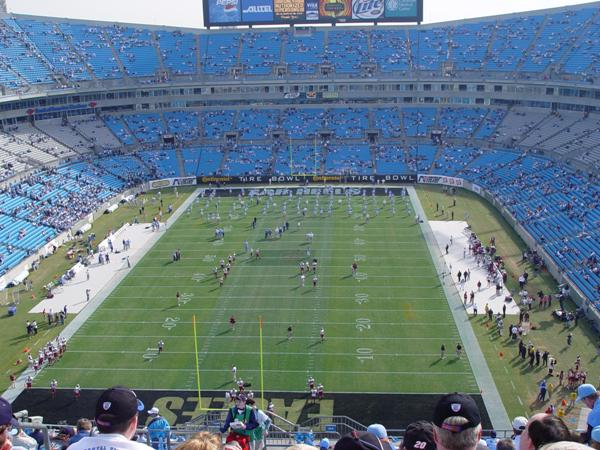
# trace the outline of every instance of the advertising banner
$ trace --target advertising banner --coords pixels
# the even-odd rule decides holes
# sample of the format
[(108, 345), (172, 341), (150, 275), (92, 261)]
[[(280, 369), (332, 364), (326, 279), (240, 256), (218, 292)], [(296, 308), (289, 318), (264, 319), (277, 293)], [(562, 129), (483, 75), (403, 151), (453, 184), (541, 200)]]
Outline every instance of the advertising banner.
[(343, 19), (352, 17), (352, 9), (351, 0), (319, 0), (319, 14), (322, 19)]
[(304, 19), (305, 15), (304, 8), (304, 0), (274, 0), (274, 15), (277, 20), (291, 21), (295, 20)]
[(415, 17), (417, 17), (418, 9), (417, 4), (417, 0), (385, 0), (385, 17), (388, 18)]
[[(324, 23), (420, 22), (423, 16), (423, 0), (206, 0), (203, 4), (204, 25), (209, 28), (215, 26), (262, 25), (284, 25)], [(36, 110), (31, 108), (27, 113), (31, 115), (36, 114)]]
[(420, 174), (418, 176), (418, 183), (423, 184), (439, 184), (458, 187), (463, 187), (463, 180), (464, 179), (438, 175)]
[(274, 17), (273, 12), (273, 5), (272, 0), (242, 0), (242, 21), (247, 22), (272, 22)]
[(216, 24), (241, 22), (241, 11), (240, 0), (206, 0), (208, 4), (209, 17), (210, 23)]
[(232, 184), (260, 184), (311, 183), (375, 183), (379, 184), (392, 183), (402, 183), (411, 184), (416, 182), (417, 176), (413, 174), (408, 174), (404, 175), (308, 175), (304, 176), (300, 175), (264, 176), (244, 176), (240, 177), (234, 176), (201, 176), (197, 178), (197, 184), (203, 184), (225, 185)]
[(305, 17), (307, 21), (318, 21), (319, 19), (319, 4), (318, 0), (305, 0)]
[(352, 19), (375, 20), (383, 16), (384, 12), (384, 0), (352, 0)]
[(170, 178), (158, 180), (153, 180), (149, 182), (149, 188), (150, 190), (154, 189), (158, 189), (170, 187), (181, 186), (188, 186), (196, 184), (197, 178), (195, 177), (180, 177), (178, 178)]

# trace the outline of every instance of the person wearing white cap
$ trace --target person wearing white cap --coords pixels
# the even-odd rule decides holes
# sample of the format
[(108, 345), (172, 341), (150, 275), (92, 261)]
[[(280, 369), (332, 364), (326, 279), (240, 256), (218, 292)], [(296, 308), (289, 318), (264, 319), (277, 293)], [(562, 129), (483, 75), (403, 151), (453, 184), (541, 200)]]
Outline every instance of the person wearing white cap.
[(590, 384), (583, 384), (578, 387), (576, 402), (582, 401), (586, 407), (591, 409), (587, 419), (587, 429), (585, 433), (582, 433), (583, 443), (589, 443), (590, 441), (592, 429), (600, 425), (600, 394), (594, 385)]
[(513, 434), (511, 438), (513, 442), (515, 449), (519, 450), (520, 444), (521, 436), (523, 432), (526, 428), (528, 423), (528, 419), (522, 416), (519, 416), (514, 418), (512, 422)]
[(375, 423), (377, 424), (372, 424), (368, 426), (367, 431), (375, 435), (381, 442), (383, 446), (384, 450), (395, 450), (395, 447), (391, 443), (388, 437), (386, 428), (381, 424)]
[(162, 450), (167, 448), (168, 436), (170, 430), (170, 426), (167, 420), (163, 417), (159, 415), (159, 410), (157, 407), (153, 407), (147, 411), (149, 416), (149, 421), (147, 425), (147, 429), (150, 441), (150, 445), (155, 449)]

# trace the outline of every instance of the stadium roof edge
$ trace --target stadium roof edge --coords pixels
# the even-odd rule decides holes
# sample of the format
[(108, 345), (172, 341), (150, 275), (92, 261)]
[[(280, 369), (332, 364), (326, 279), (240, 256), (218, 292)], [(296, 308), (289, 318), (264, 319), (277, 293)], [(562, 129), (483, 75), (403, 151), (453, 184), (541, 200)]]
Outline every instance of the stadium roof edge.
[[(20, 19), (40, 20), (45, 22), (84, 24), (100, 26), (109, 26), (114, 25), (127, 27), (142, 28), (155, 31), (180, 31), (200, 34), (220, 32), (245, 31), (249, 30), (248, 26), (238, 27), (217, 28), (213, 27), (209, 30), (203, 27), (193, 28), (168, 25), (158, 25), (139, 23), (117, 22), (105, 21), (90, 19), (69, 18), (48, 16), (39, 16), (14, 13), (10, 13), (6, 16), (1, 14), (0, 18), (9, 17)], [(413, 24), (387, 23), (377, 25), (378, 28), (427, 29), (449, 26), (491, 21), (503, 20), (525, 16), (536, 15), (554, 14), (563, 11), (578, 10), (596, 7), (600, 9), (600, 1), (536, 10), (532, 10), (488, 16), (417, 25)], [(374, 25), (368, 25), (362, 24), (346, 24), (334, 26), (325, 24), (318, 27), (306, 24), (298, 24), (297, 27), (327, 29), (345, 29), (370, 28)], [(253, 26), (251, 30), (272, 31), (291, 28), (283, 24), (282, 26)]]

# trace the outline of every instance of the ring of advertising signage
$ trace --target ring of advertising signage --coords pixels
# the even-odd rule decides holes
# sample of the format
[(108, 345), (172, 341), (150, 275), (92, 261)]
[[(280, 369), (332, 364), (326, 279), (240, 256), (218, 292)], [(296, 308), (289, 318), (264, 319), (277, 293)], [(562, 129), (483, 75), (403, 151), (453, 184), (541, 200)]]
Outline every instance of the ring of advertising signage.
[(246, 25), (277, 25), (344, 22), (348, 23), (373, 22), (421, 22), (423, 15), (423, 0), (204, 0), (204, 23), (206, 27)]

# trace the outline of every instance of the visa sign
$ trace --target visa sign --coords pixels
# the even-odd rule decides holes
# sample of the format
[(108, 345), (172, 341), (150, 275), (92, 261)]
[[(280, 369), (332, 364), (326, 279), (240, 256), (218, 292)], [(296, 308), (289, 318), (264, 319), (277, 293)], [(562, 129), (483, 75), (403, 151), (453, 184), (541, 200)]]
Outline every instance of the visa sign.
[(373, 20), (379, 18), (383, 16), (384, 8), (384, 0), (353, 0), (352, 7), (352, 19)]

